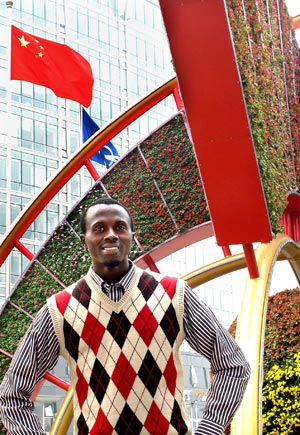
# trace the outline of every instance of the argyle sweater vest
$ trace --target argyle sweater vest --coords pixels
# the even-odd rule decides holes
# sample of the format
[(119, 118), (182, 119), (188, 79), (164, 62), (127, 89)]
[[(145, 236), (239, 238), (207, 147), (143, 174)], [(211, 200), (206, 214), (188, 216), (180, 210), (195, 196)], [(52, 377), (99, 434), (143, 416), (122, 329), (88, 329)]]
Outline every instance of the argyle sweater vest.
[(183, 371), (180, 355), (180, 346), (184, 338), (183, 323), (183, 303), (184, 281), (137, 269), (129, 288), (117, 304), (110, 300), (87, 275), (74, 285), (51, 297), (47, 302), (60, 346), (61, 353), (69, 364), (74, 395), (74, 433), (80, 435), (109, 435), (113, 434), (126, 435), (162, 435), (191, 434), (191, 423), (184, 406), (183, 393)]

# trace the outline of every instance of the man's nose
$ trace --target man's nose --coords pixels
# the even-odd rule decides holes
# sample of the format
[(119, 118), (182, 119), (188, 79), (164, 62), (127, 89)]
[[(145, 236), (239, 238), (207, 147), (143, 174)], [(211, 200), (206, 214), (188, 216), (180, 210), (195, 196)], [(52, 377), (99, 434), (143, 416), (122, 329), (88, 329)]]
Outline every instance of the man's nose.
[(106, 239), (117, 239), (118, 237), (116, 233), (113, 228), (109, 228), (108, 227), (107, 232), (105, 236)]

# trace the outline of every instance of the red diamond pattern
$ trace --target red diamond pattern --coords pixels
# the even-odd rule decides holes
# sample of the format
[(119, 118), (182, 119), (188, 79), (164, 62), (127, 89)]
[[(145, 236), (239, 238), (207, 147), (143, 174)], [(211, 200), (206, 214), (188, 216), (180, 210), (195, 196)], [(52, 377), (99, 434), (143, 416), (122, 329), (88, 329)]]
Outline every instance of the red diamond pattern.
[(100, 344), (102, 340), (105, 330), (104, 326), (90, 313), (88, 311), (86, 318), (83, 329), (81, 337), (93, 351), (95, 355), (96, 355), (99, 349)]
[(96, 423), (93, 427), (90, 432), (90, 435), (108, 434), (112, 434), (113, 432), (113, 428), (109, 421), (106, 417), (102, 409), (100, 408), (97, 416)]
[(176, 378), (175, 373), (176, 375), (176, 370), (174, 362), (173, 355), (171, 355), (168, 361), (164, 371), (163, 374), (166, 380), (166, 385), (167, 383), (168, 388), (172, 395), (176, 394), (175, 393), (176, 385)]
[(133, 325), (147, 346), (149, 346), (153, 338), (158, 326), (158, 322), (157, 321), (153, 315), (152, 311), (149, 309), (148, 305), (144, 305), (144, 306), (140, 312), (137, 316), (133, 324)]
[[(136, 373), (123, 353), (121, 353), (117, 362), (116, 367), (112, 374), (111, 378), (115, 384), (119, 391), (121, 393), (125, 400), (127, 399), (134, 383), (134, 381), (137, 375)], [(123, 374), (126, 373), (126, 376)]]
[(173, 277), (163, 277), (161, 280), (161, 284), (163, 285), (164, 289), (169, 296), (172, 301), (176, 291), (176, 285), (177, 279)]
[(70, 294), (64, 291), (61, 291), (63, 292), (57, 294), (56, 297), (56, 302), (59, 309), (62, 314), (64, 315), (65, 311), (68, 306), (71, 296)]
[(78, 378), (78, 381), (76, 385), (76, 391), (78, 399), (78, 404), (79, 402), (80, 409), (82, 409), (83, 404), (86, 399), (88, 390), (89, 387), (87, 382), (82, 374), (78, 368), (77, 366), (77, 370), (76, 370)]
[(168, 433), (169, 423), (168, 421), (161, 412), (161, 411), (157, 406), (155, 402), (153, 402), (148, 414), (148, 415), (144, 424), (145, 428), (149, 431), (150, 434), (161, 435), (165, 435)]

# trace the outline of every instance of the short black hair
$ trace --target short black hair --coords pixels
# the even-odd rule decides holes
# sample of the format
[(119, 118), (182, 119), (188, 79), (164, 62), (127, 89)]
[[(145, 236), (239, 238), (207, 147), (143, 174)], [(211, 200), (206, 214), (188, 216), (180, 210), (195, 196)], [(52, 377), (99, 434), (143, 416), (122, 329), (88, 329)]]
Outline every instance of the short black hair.
[(80, 224), (81, 234), (85, 234), (86, 232), (86, 215), (88, 210), (92, 207), (99, 204), (113, 205), (117, 205), (121, 207), (125, 210), (128, 215), (130, 222), (132, 232), (134, 232), (134, 224), (130, 213), (127, 208), (118, 201), (110, 197), (106, 197), (104, 196), (93, 202), (86, 207), (83, 211), (80, 217)]

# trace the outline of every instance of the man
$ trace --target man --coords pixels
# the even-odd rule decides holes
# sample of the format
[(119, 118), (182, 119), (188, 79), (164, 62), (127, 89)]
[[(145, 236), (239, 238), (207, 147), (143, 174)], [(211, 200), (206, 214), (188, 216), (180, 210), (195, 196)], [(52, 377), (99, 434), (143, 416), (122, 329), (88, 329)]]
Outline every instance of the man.
[(89, 252), (92, 263), (86, 276), (68, 288), (51, 297), (36, 317), (18, 348), (0, 389), (0, 415), (11, 435), (31, 435), (44, 433), (34, 412), (30, 397), (34, 387), (44, 374), (53, 368), (60, 354), (64, 356), (70, 367), (71, 381), (74, 392), (74, 434), (106, 435), (110, 434), (155, 435), (191, 434), (191, 422), (184, 407), (183, 394), (183, 370), (180, 357), (180, 346), (184, 338), (198, 352), (210, 360), (213, 379), (207, 398), (205, 413), (195, 434), (202, 435), (221, 435), (225, 426), (230, 422), (241, 401), (250, 373), (249, 367), (239, 347), (206, 306), (196, 298), (193, 292), (184, 281), (139, 269), (128, 259), (134, 232), (132, 219), (126, 208), (112, 198), (101, 198), (86, 209), (81, 218), (82, 243)]

